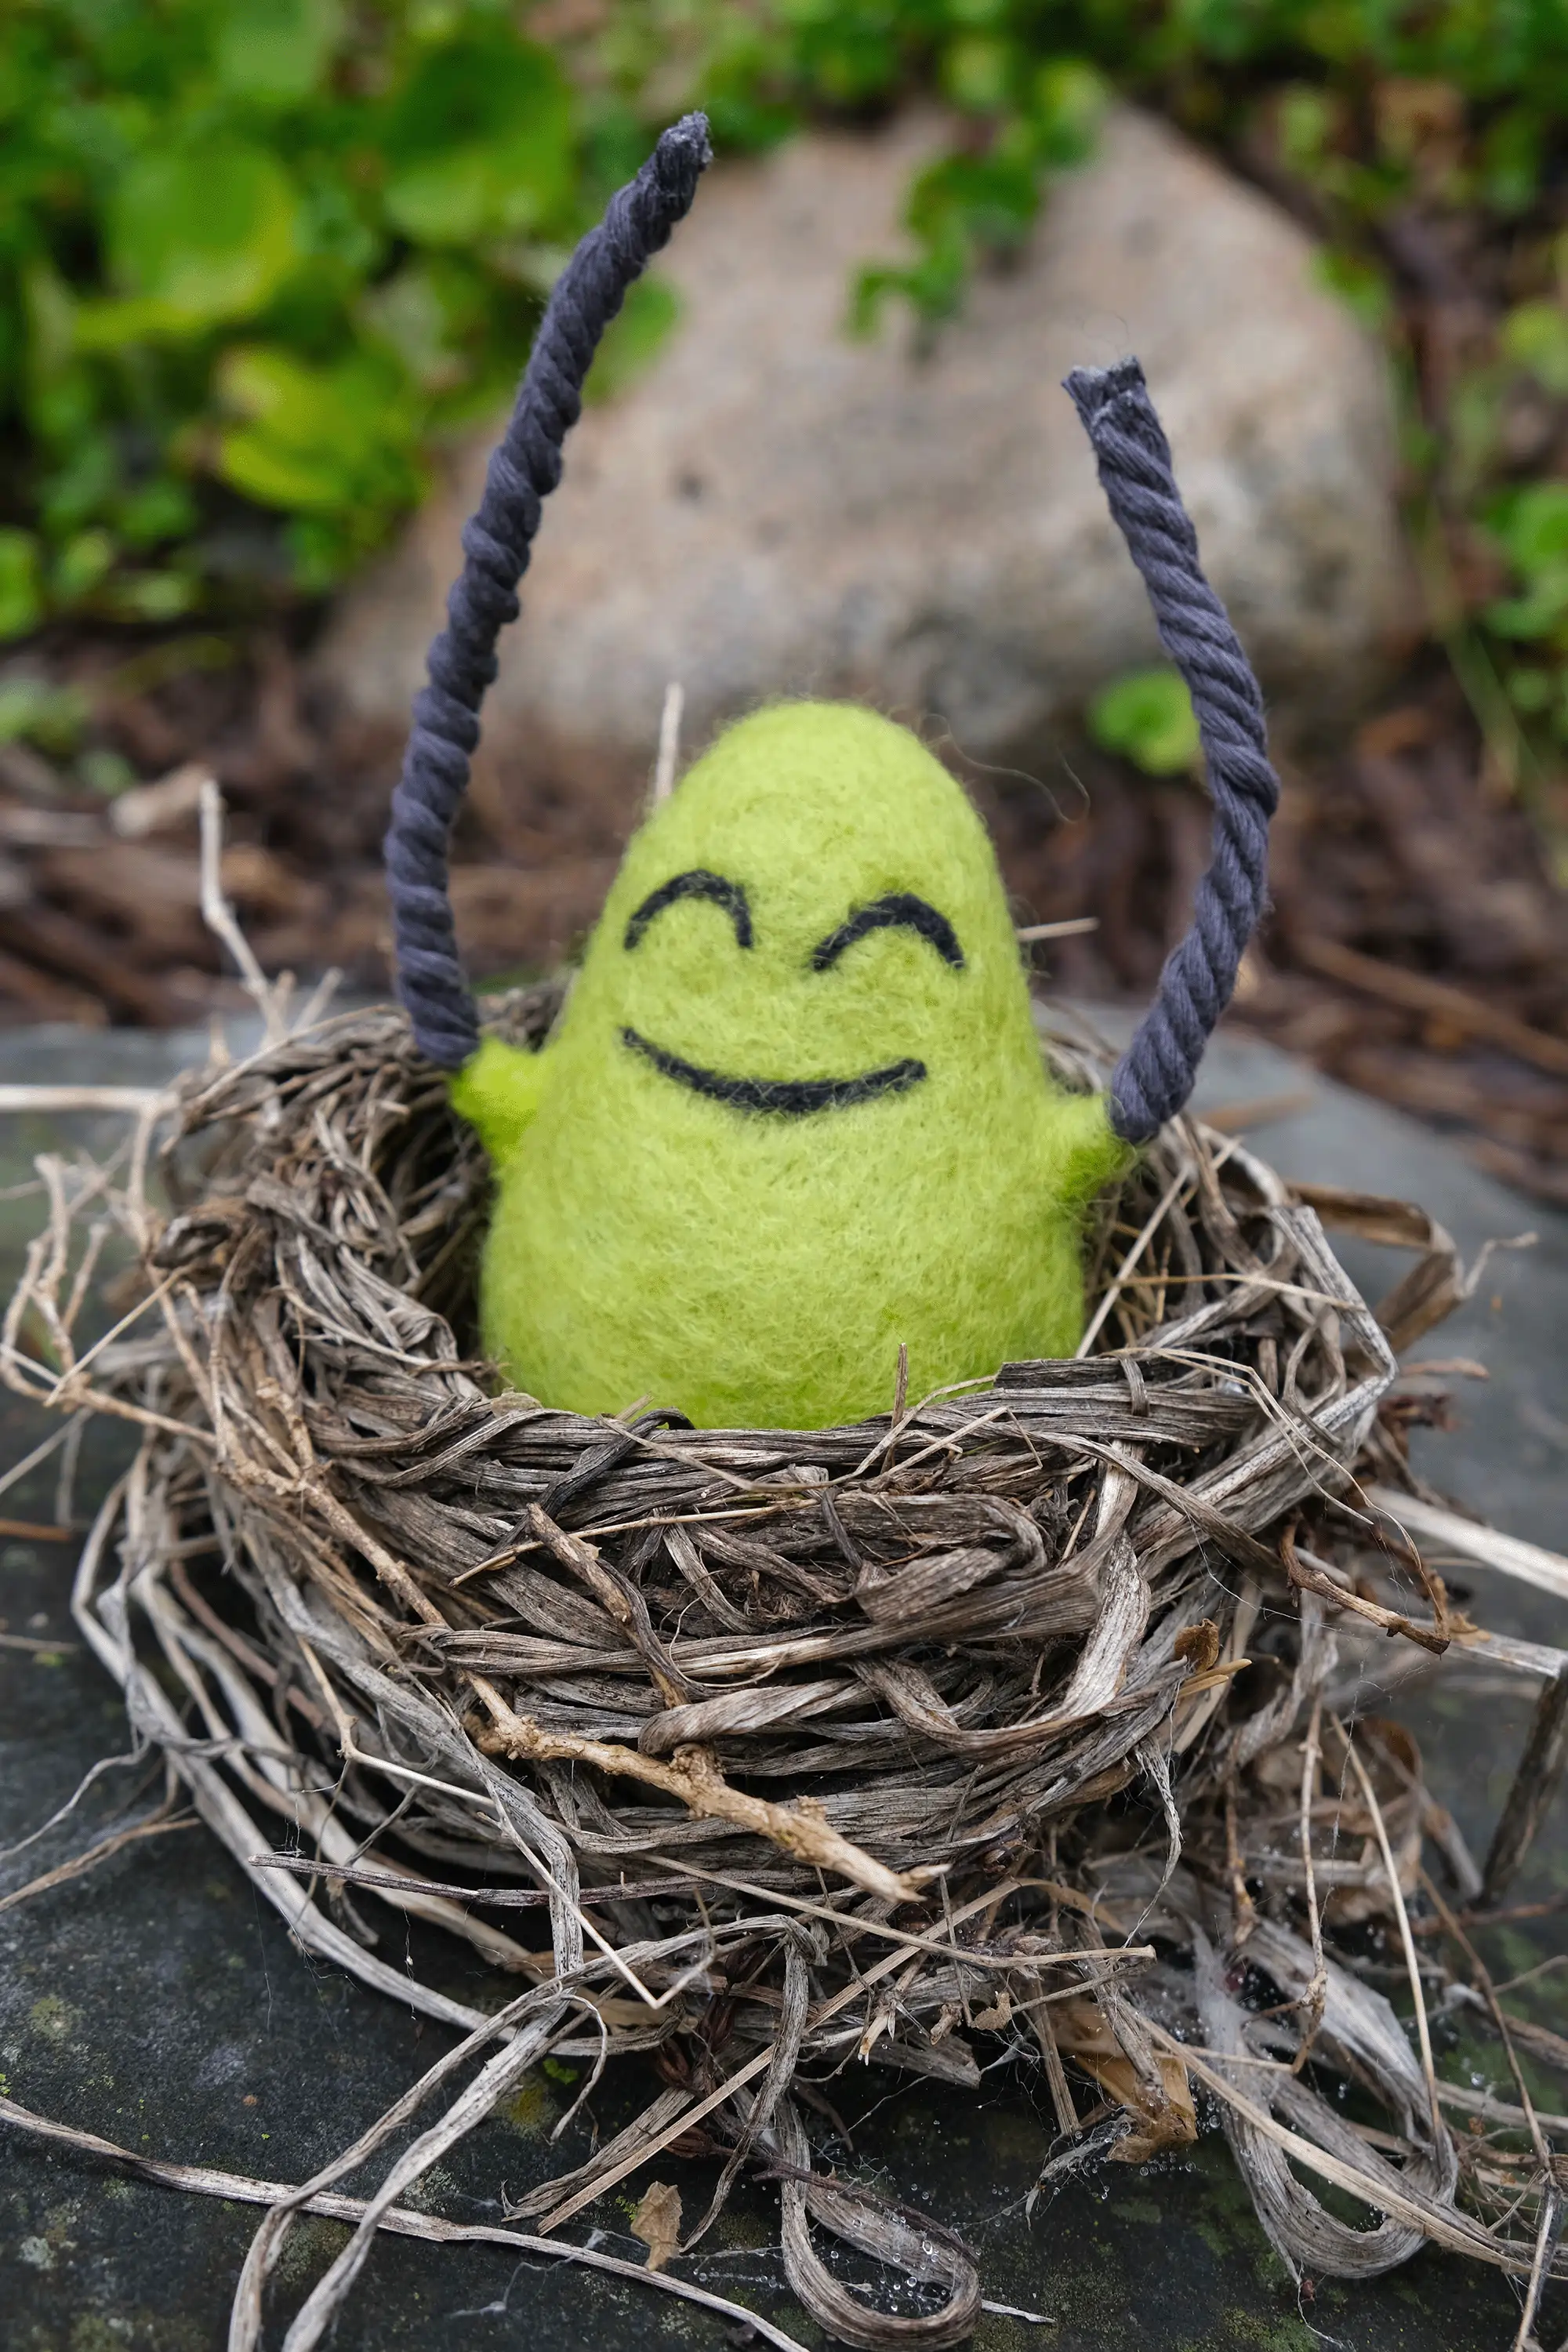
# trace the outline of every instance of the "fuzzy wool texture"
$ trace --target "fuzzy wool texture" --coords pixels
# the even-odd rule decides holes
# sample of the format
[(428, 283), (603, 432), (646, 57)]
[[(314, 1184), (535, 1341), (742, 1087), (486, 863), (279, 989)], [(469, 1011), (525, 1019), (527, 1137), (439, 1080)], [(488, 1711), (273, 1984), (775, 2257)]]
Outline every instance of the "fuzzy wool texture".
[[(723, 734), (631, 840), (554, 1035), (536, 1055), (488, 1038), (452, 1082), (452, 1099), (489, 1150), (499, 1185), (480, 1275), (483, 1339), (510, 1381), (546, 1403), (584, 1413), (616, 1413), (639, 1400), (684, 1412), (697, 1426), (812, 1429), (888, 1411), (904, 1344), (911, 1397), (991, 1374), (1005, 1360), (1070, 1354), (1083, 1328), (1080, 1232), (1088, 1203), (1131, 1156), (1110, 1129), (1104, 1097), (1069, 1096), (1047, 1076), (999, 873), (987, 835), (960, 786), (910, 731), (855, 706), (795, 702), (766, 708)], [(963, 958), (958, 965), (901, 912), (914, 898), (946, 919)], [(822, 962), (821, 951), (856, 914), (885, 901), (892, 912)], [(626, 944), (631, 917), (677, 876), (704, 877), (663, 902)]]

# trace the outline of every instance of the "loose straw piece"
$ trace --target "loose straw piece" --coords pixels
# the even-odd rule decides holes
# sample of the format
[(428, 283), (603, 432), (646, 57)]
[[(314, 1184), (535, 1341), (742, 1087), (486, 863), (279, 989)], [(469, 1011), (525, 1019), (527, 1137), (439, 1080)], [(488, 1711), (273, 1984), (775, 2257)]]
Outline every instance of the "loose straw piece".
[[(378, 2230), (435, 2244), (490, 2245), (586, 2267), (654, 2289), (710, 2311), (784, 2352), (806, 2352), (802, 2343), (756, 2312), (676, 2275), (558, 2240), (489, 2225), (459, 2223), (405, 2207), (392, 2206), (376, 2217)], [(208, 2167), (182, 2165), (136, 2154), (96, 2135), (55, 2123), (0, 2095), (0, 2119), (14, 2127), (121, 2166), (153, 2184), (238, 2203), (276, 2206), (295, 2196), (294, 2187)], [(322, 2191), (309, 2197), (299, 2210), (336, 2221), (358, 2224), (369, 2210), (369, 2200)]]
[(0, 1115), (64, 1115), (79, 1113), (123, 1113), (136, 1116), (171, 1105), (173, 1097), (162, 1089), (110, 1085), (26, 1084), (0, 1085)]
[(199, 789), (200, 842), (200, 903), (204, 921), (228, 950), (239, 971), (242, 984), (263, 1016), (268, 1045), (280, 1040), (284, 1025), (277, 993), (269, 982), (240, 928), (222, 887), (224, 804), (216, 779), (209, 774), (202, 778)]
[(48, 1871), (0, 1899), (1, 1914), (40, 1894), (85, 1874), (101, 1862), (132, 1843), (198, 1825), (199, 1817), (192, 1811), (171, 1818), (154, 1818), (100, 1839), (78, 1856)]
[(1524, 2304), (1511, 2352), (1530, 2352), (1534, 2343), (1534, 2325), (1546, 2273), (1561, 2232), (1564, 2209), (1564, 2198), (1555, 2187), (1550, 2187), (1542, 2197), (1534, 2258)]
[(1099, 929), (1099, 918), (1087, 916), (1036, 924), (1018, 928), (1015, 935), (1019, 941), (1026, 943), (1091, 933)]
[(1383, 1811), (1368, 1774), (1350, 1737), (1335, 1717), (1335, 1727), (1342, 1742), (1347, 1760), (1355, 1774), (1373, 1825), (1396, 1917), (1412, 1991), (1422, 2063), (1428, 2091), (1431, 2126), (1435, 2140), (1440, 2140), (1444, 2130), (1424, 1991), (1409, 1917)]
[(1374, 2210), (1408, 2223), (1433, 2242), (1516, 2276), (1529, 2277), (1533, 2263), (1463, 2217), (1429, 2205), (1391, 2187), (1385, 2178), (1372, 2179), (1298, 2132), (1279, 2124), (1269, 2111), (1257, 2105), (1190, 2048), (1152, 2020), (1147, 2022), (1153, 2041), (1185, 2065), (1212, 2092), (1256, 2130), (1305, 2167)]
[(1100, 1331), (1147, 1246), (1189, 1179), (1186, 1170), (1178, 1169), (1128, 1251), (1115, 1277), (1106, 1289), (1074, 1353), (1077, 1359), (1088, 1358)]
[[(694, 2106), (683, 2109), (662, 2134), (628, 2154), (622, 2163), (585, 2186), (550, 2213), (542, 2225), (546, 2231), (554, 2230), (646, 2162), (725, 2103), (773, 2061), (776, 2047), (772, 2042)], [(813, 2032), (864, 1995), (866, 1990), (908, 1962), (905, 1951), (895, 1948), (810, 2011), (806, 2031)], [(988, 1891), (951, 1914), (953, 1926), (1000, 1901), (1013, 1889), (1010, 1882), (1004, 1882), (1000, 1889)], [(1152, 1958), (1152, 1947), (1139, 1957)]]
[(1525, 2021), (1510, 2020), (1503, 2011), (1489, 1973), (1480, 1957), (1428, 1874), (1424, 1869), (1421, 1881), (1446, 1933), (1464, 1952), (1500, 2038), (1519, 2095), (1521, 2107), (1542, 2172), (1549, 2178), (1552, 2169), (1551, 2153), (1544, 2139), (1542, 2123), (1526, 2083), (1515, 2044), (1513, 2029)]
[(1310, 1554), (1298, 1555), (1292, 1530), (1286, 1528), (1280, 1533), (1280, 1552), (1290, 1583), (1300, 1590), (1311, 1591), (1332, 1607), (1364, 1618), (1390, 1636), (1401, 1635), (1433, 1654), (1441, 1656), (1448, 1648), (1450, 1636), (1436, 1625), (1423, 1627), (1399, 1613), (1367, 1600), (1352, 1589), (1340, 1583)]
[(1568, 1558), (1474, 1522), (1420, 1498), (1381, 1485), (1370, 1485), (1362, 1491), (1366, 1504), (1390, 1518), (1410, 1536), (1426, 1538), (1468, 1559), (1563, 1600), (1568, 1600)]
[(575, 1761), (644, 1782), (677, 1798), (699, 1817), (728, 1821), (894, 1905), (922, 1899), (921, 1886), (881, 1864), (834, 1831), (819, 1810), (804, 1803), (782, 1805), (751, 1796), (726, 1782), (709, 1749), (698, 1746), (679, 1748), (669, 1764), (619, 1744), (547, 1731), (531, 1718), (519, 1716), (487, 1678), (475, 1676), (474, 1688), (493, 1717), (500, 1750), (521, 1759)]
[(655, 810), (668, 800), (674, 789), (685, 700), (685, 690), (682, 682), (673, 680), (667, 686), (661, 714), (657, 758), (649, 803)]
[(1316, 1791), (1321, 1754), (1321, 1697), (1315, 1700), (1303, 1748), (1300, 1825), (1305, 1897), (1310, 1930), (1313, 1972), (1300, 2004), (1305, 2019), (1304, 2032), (1290, 2070), (1298, 2074), (1305, 2064), (1321, 2027), (1325, 2010), (1328, 1982), (1322, 1936), (1322, 1918), (1318, 1900), (1311, 1838), (1311, 1809)]

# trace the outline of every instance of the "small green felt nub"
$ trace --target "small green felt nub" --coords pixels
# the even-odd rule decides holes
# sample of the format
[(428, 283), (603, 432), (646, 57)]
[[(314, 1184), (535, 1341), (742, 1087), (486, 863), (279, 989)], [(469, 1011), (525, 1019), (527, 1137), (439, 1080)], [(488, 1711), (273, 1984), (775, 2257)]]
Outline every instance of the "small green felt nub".
[(487, 1035), (470, 1058), (448, 1082), (448, 1097), (458, 1114), (474, 1127), (497, 1170), (504, 1169), (516, 1155), (525, 1131), (535, 1115), (546, 1066), (543, 1056)]
[[(986, 833), (958, 784), (909, 731), (855, 707), (796, 703), (765, 709), (722, 736), (631, 841), (554, 1038), (536, 1055), (486, 1040), (451, 1087), (495, 1161), (499, 1189), (481, 1274), (484, 1341), (511, 1380), (545, 1402), (585, 1413), (617, 1412), (640, 1399), (684, 1412), (699, 1426), (816, 1428), (889, 1410), (901, 1344), (907, 1345), (910, 1397), (991, 1374), (1008, 1359), (1070, 1354), (1083, 1330), (1081, 1223), (1091, 1198), (1131, 1157), (1110, 1129), (1103, 1097), (1070, 1097), (1047, 1076), (1000, 877)], [(881, 905), (881, 919), (832, 950), (858, 912)]]

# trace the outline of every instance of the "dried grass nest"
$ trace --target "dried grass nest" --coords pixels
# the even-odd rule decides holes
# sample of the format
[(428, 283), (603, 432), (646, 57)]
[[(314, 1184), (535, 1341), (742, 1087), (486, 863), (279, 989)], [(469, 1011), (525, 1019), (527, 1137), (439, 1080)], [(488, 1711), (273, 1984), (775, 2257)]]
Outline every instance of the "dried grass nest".
[[(246, 2266), (231, 2344), (258, 2342), (266, 2269), (306, 2200), (359, 2221), (289, 2334), (290, 2352), (319, 2342), (380, 2225), (461, 2236), (398, 2205), (417, 2177), (550, 2052), (588, 2062), (652, 2051), (667, 2086), (632, 2126), (514, 2209), (502, 2241), (574, 2251), (561, 2226), (668, 2147), (723, 2159), (706, 2227), (742, 2166), (778, 2181), (786, 2277), (823, 2329), (856, 2347), (954, 2345), (983, 2308), (976, 2263), (942, 2228), (825, 2167), (816, 2085), (857, 2057), (967, 2086), (1009, 2044), (1060, 2128), (1044, 2181), (1103, 2154), (1131, 2162), (1194, 2137), (1195, 2094), (1213, 2097), (1268, 2236), (1295, 2272), (1369, 2276), (1434, 2240), (1531, 2280), (1552, 2274), (1554, 2159), (1522, 2085), (1479, 2137), (1445, 2119), (1480, 2101), (1436, 2079), (1425, 2011), (1445, 1951), (1468, 1979), (1460, 1911), (1481, 1882), (1397, 1727), (1341, 1716), (1368, 1648), (1488, 1652), (1563, 1690), (1556, 1654), (1483, 1635), (1454, 1613), (1407, 1532), (1444, 1517), (1410, 1475), (1395, 1355), (1463, 1295), (1447, 1236), (1404, 1205), (1286, 1184), (1236, 1139), (1180, 1119), (1101, 1209), (1090, 1246), (1091, 1344), (1081, 1360), (1009, 1364), (991, 1381), (823, 1433), (694, 1432), (653, 1410), (588, 1421), (498, 1389), (473, 1354), (472, 1286), (488, 1169), (395, 1011), (345, 1013), (184, 1080), (110, 1164), (41, 1162), (52, 1207), (5, 1327), (5, 1374), (23, 1392), (136, 1423), (141, 1445), (90, 1530), (75, 1590), (77, 1621), (202, 1814), (307, 1948), (464, 2037), (399, 2107), (311, 2184), (240, 2189), (272, 2205)], [(494, 2014), (468, 2007), (375, 1954), (365, 1895), (461, 1936), (522, 1990)], [(1374, 1314), (1323, 1238), (1333, 1220), (1417, 1252), (1410, 1274)], [(119, 1234), (135, 1253), (132, 1312), (95, 1348), (79, 1345), (102, 1250)], [(1408, 1959), (1414, 2036), (1352, 1963), (1372, 1921)], [(1531, 1832), (1543, 1764), (1526, 1760), (1491, 1860), (1500, 1885)], [(497, 1026), (537, 1041), (560, 1000), (548, 987), (495, 1001)], [(845, 2246), (889, 2266), (891, 2293), (855, 2292), (838, 2258)], [(1054, 1038), (1047, 1050), (1069, 1084), (1101, 1080), (1091, 1053)], [(384, 2176), (369, 2201), (333, 2197), (333, 2182), (374, 2158)], [(1333, 2093), (1338, 2076), (1381, 2112), (1369, 2137)], [(1369, 2209), (1354, 2227), (1318, 2199), (1327, 2180)], [(1433, 1840), (1454, 1908), (1422, 1863)]]

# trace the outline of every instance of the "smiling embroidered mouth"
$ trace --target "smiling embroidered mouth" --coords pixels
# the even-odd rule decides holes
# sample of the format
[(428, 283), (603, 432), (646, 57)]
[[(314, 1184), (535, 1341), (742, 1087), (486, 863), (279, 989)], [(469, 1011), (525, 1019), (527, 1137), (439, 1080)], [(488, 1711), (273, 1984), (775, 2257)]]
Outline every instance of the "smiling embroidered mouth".
[(748, 1112), (801, 1116), (871, 1101), (884, 1095), (904, 1092), (924, 1080), (928, 1074), (925, 1064), (910, 1057), (855, 1077), (820, 1080), (772, 1080), (726, 1076), (690, 1063), (658, 1047), (631, 1027), (622, 1027), (622, 1043), (647, 1059), (658, 1072), (701, 1096)]

